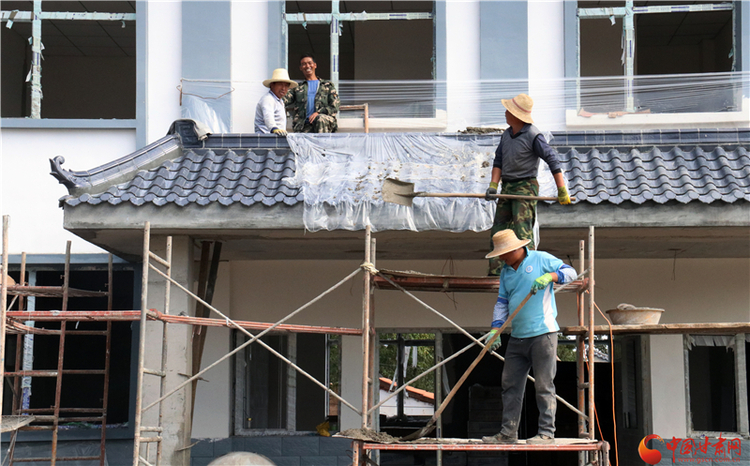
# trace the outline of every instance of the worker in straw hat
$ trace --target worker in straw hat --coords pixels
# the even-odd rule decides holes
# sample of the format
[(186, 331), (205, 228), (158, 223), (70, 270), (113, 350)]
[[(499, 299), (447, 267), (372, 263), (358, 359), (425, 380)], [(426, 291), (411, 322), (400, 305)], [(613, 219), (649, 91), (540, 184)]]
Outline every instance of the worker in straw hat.
[[(529, 249), (530, 240), (518, 238), (513, 230), (507, 229), (493, 234), (493, 250), (485, 258), (497, 257), (505, 262), (500, 274), (498, 298), (494, 307), (492, 326), (487, 342), (495, 335), (506, 321), (511, 310), (515, 311), (529, 293), (534, 294), (515, 316), (511, 323), (512, 329), (505, 353), (505, 361), (501, 380), (502, 386), (502, 428), (497, 435), (481, 439), (486, 443), (516, 443), (518, 438), (518, 430), (527, 375), (532, 368), (535, 379), (536, 402), (539, 412), (537, 435), (527, 440), (527, 444), (548, 444), (554, 441), (556, 404), (554, 380), (556, 372), (557, 342), (558, 325), (556, 321), (557, 312), (552, 283), (568, 283), (576, 278), (576, 271), (561, 260), (548, 253)], [(490, 349), (495, 350), (502, 344), (499, 336), (494, 341)]]
[(263, 81), (263, 85), (269, 88), (269, 92), (264, 95), (257, 104), (254, 124), (256, 133), (272, 133), (286, 137), (286, 111), (282, 100), (289, 90), (297, 87), (297, 83), (289, 79), (287, 69), (279, 68), (274, 70), (271, 78)]
[[(539, 159), (544, 160), (548, 165), (558, 188), (558, 200), (560, 204), (570, 204), (570, 198), (566, 186), (557, 152), (550, 147), (539, 129), (534, 125), (531, 115), (533, 100), (527, 94), (520, 94), (511, 99), (503, 99), (502, 104), (506, 108), (505, 117), (509, 126), (504, 132), (495, 153), (490, 185), (486, 192), (486, 200), (493, 200), (490, 196), (497, 193), (501, 183), (501, 194), (539, 196), (539, 186), (537, 176)], [(536, 201), (528, 200), (514, 200), (500, 199), (497, 203), (497, 208), (490, 236), (504, 229), (513, 229), (519, 238), (532, 240), (528, 247), (535, 249), (536, 245), (533, 240), (533, 228), (536, 217)], [(498, 275), (502, 265), (498, 259), (490, 259), (489, 275)]]

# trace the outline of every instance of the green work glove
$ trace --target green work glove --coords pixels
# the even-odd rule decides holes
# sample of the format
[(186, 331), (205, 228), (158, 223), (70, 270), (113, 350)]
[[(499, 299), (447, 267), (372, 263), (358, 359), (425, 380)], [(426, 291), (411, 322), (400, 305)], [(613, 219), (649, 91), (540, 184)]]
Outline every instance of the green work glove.
[(545, 273), (545, 274), (541, 276), (535, 280), (531, 287), (531, 291), (534, 295), (538, 291), (545, 289), (553, 280), (553, 276), (549, 273)]
[[(501, 337), (499, 334), (493, 343), (489, 346), (488, 351), (494, 351), (500, 347), (501, 345)], [(499, 329), (497, 329), (493, 328), (488, 334), (486, 341), (487, 342), (489, 342), (499, 331)]]
[(563, 205), (567, 205), (571, 204), (571, 200), (566, 187), (564, 186), (560, 186), (562, 187), (558, 187), (558, 202)]
[(489, 196), (498, 194), (497, 193), (498, 183), (496, 183), (492, 182), (487, 190), (485, 194), (485, 200), (490, 201), (497, 200), (494, 198)]
[(275, 127), (272, 131), (272, 133), (281, 136), (287, 136), (287, 131), (282, 129), (276, 128)]

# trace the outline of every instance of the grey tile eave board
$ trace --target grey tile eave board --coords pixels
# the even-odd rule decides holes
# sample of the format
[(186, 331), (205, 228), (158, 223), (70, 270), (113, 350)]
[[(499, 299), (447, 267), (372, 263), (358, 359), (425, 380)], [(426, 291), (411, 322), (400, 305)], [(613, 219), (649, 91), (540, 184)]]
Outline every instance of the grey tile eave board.
[(75, 207), (65, 206), (63, 226), (68, 230), (123, 230), (142, 229), (146, 221), (151, 222), (151, 230), (168, 230), (172, 232), (187, 230), (225, 229), (230, 230), (283, 229), (303, 229), (303, 203), (291, 206), (281, 203), (268, 207), (259, 203), (249, 206), (236, 203), (226, 206), (216, 203), (211, 203), (205, 206), (190, 203), (183, 207), (173, 204), (159, 206), (149, 203), (138, 206), (126, 202), (114, 206), (105, 202), (99, 205), (81, 204)]
[(616, 205), (609, 203), (596, 204), (582, 203), (566, 206), (555, 204), (546, 204), (538, 206), (538, 218), (541, 228), (583, 228), (591, 225), (602, 228), (633, 228), (714, 227), (743, 227), (750, 228), (750, 202), (741, 200), (733, 203), (715, 202), (708, 204), (700, 202), (680, 203), (676, 201), (669, 201), (664, 204), (648, 201), (641, 204), (626, 201)]
[[(270, 207), (258, 204), (247, 207), (237, 203), (227, 206), (214, 203), (203, 206), (192, 204), (181, 207), (171, 204), (159, 207), (152, 204), (137, 206), (125, 202), (117, 206), (103, 203), (97, 206), (85, 204), (65, 208), (64, 227), (69, 230), (122, 230), (141, 229), (146, 220), (151, 222), (152, 229), (176, 232), (182, 230), (212, 230), (219, 229), (236, 230), (303, 229), (303, 203), (291, 206), (279, 203)], [(577, 228), (589, 226), (615, 228), (658, 227), (750, 227), (750, 202), (740, 201), (733, 203), (716, 202), (709, 204), (694, 202), (683, 204), (673, 201), (663, 205), (648, 200), (644, 205), (626, 202), (616, 205), (607, 203), (596, 205), (585, 203), (563, 206), (556, 204), (540, 204), (538, 209), (540, 226), (544, 228)]]

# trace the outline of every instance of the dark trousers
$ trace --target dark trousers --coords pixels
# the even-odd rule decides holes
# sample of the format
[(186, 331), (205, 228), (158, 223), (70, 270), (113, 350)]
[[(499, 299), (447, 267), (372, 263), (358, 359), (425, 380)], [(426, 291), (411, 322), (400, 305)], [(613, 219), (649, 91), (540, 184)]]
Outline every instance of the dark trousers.
[(519, 339), (511, 337), (506, 350), (504, 367), (502, 377), (502, 390), (503, 416), (501, 433), (506, 436), (517, 437), (527, 377), (531, 368), (535, 379), (536, 402), (539, 412), (538, 433), (554, 438), (556, 405), (554, 378), (556, 374), (557, 335), (555, 332), (524, 339)]

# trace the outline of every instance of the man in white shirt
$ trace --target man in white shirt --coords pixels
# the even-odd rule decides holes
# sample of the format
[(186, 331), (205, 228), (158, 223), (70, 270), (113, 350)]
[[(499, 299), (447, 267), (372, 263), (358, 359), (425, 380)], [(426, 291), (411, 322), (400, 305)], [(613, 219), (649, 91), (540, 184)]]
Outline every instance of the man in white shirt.
[(263, 81), (263, 85), (269, 88), (269, 92), (264, 95), (257, 104), (254, 124), (256, 133), (271, 133), (286, 137), (286, 113), (282, 99), (290, 89), (297, 87), (297, 83), (289, 79), (288, 73), (284, 68), (274, 69), (271, 79)]

